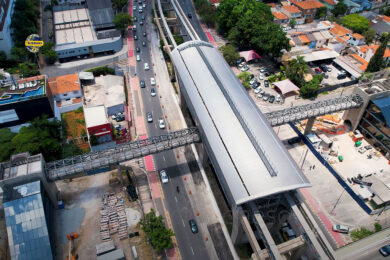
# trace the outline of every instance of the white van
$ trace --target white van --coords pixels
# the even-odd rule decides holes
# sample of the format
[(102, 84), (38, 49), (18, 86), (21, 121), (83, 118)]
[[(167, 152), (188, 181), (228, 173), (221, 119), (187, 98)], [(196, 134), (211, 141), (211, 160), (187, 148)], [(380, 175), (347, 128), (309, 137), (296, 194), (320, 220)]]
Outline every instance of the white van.
[(139, 8), (139, 13), (142, 13), (143, 11), (143, 9), (141, 5)]

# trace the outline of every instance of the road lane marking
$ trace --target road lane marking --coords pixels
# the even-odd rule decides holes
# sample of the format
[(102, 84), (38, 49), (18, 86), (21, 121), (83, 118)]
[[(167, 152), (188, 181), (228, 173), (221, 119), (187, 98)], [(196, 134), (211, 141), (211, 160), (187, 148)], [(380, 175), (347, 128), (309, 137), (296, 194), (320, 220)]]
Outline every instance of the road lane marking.
[(185, 227), (185, 224), (183, 219), (181, 219), (183, 224), (183, 227)]
[(163, 159), (165, 163), (166, 161), (166, 159), (164, 155), (163, 154)]
[(178, 200), (176, 196), (175, 197), (176, 204), (178, 201)]
[(192, 247), (190, 247), (191, 250), (193, 255), (194, 255), (194, 251)]

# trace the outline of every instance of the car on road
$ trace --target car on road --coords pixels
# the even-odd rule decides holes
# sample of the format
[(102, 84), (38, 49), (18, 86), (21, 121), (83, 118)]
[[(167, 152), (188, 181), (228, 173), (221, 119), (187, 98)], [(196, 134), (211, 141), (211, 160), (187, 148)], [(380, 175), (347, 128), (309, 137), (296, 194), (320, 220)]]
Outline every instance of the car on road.
[(190, 13), (187, 14), (187, 15), (190, 20), (192, 18), (192, 14)]
[(252, 78), (249, 83), (251, 84), (249, 85), (253, 85), (256, 81), (257, 83), (257, 79), (256, 78)]
[(156, 82), (154, 78), (152, 78), (154, 77), (150, 78), (151, 85), (154, 86), (156, 85)]
[(138, 23), (142, 26), (143, 25), (143, 21), (142, 20)]
[(142, 20), (145, 20), (145, 16), (143, 14), (141, 17)]
[(148, 123), (153, 122), (153, 120), (152, 113), (148, 112), (147, 115), (147, 121), (150, 122)]
[(164, 129), (165, 127), (165, 123), (163, 119), (161, 118), (159, 118), (159, 127), (160, 129)]
[(148, 63), (144, 63), (144, 68), (145, 70), (149, 70), (149, 64)]
[(269, 81), (267, 80), (264, 81), (264, 86), (267, 87), (269, 87)]
[(252, 86), (253, 90), (254, 89), (258, 88), (261, 84), (259, 82), (255, 82)]
[(134, 40), (138, 40), (138, 36), (136, 35), (134, 35)]
[(270, 96), (270, 94), (266, 93), (265, 95), (264, 93), (263, 99), (264, 101), (268, 101), (268, 100)]
[(152, 97), (156, 96), (156, 92), (154, 88), (151, 88), (151, 95)]
[(147, 35), (147, 33), (145, 32), (143, 32), (143, 36), (146, 37)]
[(137, 17), (134, 17), (133, 20), (134, 23), (137, 22)]
[(249, 70), (249, 67), (246, 65), (240, 68), (242, 69), (239, 69), (243, 72)]
[(141, 61), (140, 55), (138, 55), (137, 54), (136, 59), (138, 62)]
[(380, 254), (386, 257), (390, 255), (390, 244), (385, 246), (384, 246), (379, 249)]
[(292, 144), (299, 143), (301, 140), (302, 139), (298, 136), (288, 139), (288, 141), (287, 141), (289, 145), (294, 145)]
[(140, 80), (140, 86), (141, 88), (145, 88), (146, 86), (145, 81), (144, 80)]
[(168, 183), (169, 180), (167, 174), (165, 170), (161, 170), (160, 173), (161, 181), (163, 184)]
[(273, 95), (271, 95), (269, 99), (270, 104), (271, 103), (274, 103), (275, 99), (275, 96)]
[(136, 52), (140, 52), (140, 48), (138, 47), (136, 47)]
[(144, 2), (143, 7), (144, 8), (146, 8), (146, 4)]
[(345, 225), (340, 224), (336, 224), (332, 226), (332, 230), (336, 232), (348, 234), (349, 232), (349, 227)]
[(146, 46), (146, 42), (144, 40), (142, 43), (143, 48), (144, 47)]
[(198, 228), (196, 223), (195, 220), (191, 219), (190, 221), (189, 219), (189, 223), (192, 233), (198, 233)]
[(143, 12), (142, 6), (140, 6), (138, 10), (140, 14), (141, 13)]
[(136, 10), (137, 8), (135, 4), (133, 7), (133, 10)]
[(264, 77), (263, 73), (260, 73), (259, 75), (259, 79), (262, 80), (264, 79)]

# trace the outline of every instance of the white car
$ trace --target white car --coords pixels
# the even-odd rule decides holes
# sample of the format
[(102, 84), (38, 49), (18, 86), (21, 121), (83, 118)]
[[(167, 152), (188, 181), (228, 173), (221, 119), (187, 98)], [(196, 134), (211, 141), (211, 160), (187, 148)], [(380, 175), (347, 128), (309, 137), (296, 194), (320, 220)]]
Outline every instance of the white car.
[(145, 7), (146, 9), (146, 4), (145, 3), (142, 5), (144, 9)]
[(154, 86), (156, 85), (156, 82), (154, 78), (152, 78), (154, 77), (150, 78), (151, 85)]
[(240, 70), (243, 72), (249, 70), (249, 68), (246, 64), (245, 66), (243, 66)]
[(259, 79), (262, 80), (264, 79), (264, 77), (263, 73), (260, 73), (259, 75)]
[(249, 85), (253, 85), (256, 81), (257, 83), (257, 79), (256, 78), (252, 78), (254, 79), (251, 79), (249, 83), (251, 84)]
[(152, 97), (156, 96), (156, 92), (154, 88), (151, 88), (151, 95)]
[(144, 68), (145, 70), (149, 70), (149, 64), (148, 63), (144, 63)]
[(159, 120), (159, 125), (160, 129), (164, 129), (165, 127), (165, 123), (163, 119), (161, 117)]
[(281, 102), (281, 96), (278, 94), (276, 97), (276, 102)]
[(138, 62), (141, 61), (140, 55), (138, 55), (137, 54), (136, 59)]
[(240, 68), (246, 65), (246, 63), (245, 62), (241, 62), (238, 66)]
[(133, 9), (134, 10), (138, 9), (137, 8), (134, 4)]
[(256, 94), (258, 94), (263, 90), (259, 87), (255, 89), (254, 92)]
[(349, 232), (349, 227), (341, 224), (337, 224), (332, 226), (332, 230), (336, 232), (348, 234)]
[(169, 180), (167, 174), (165, 170), (161, 170), (160, 172), (161, 180), (161, 181), (164, 185), (164, 183), (168, 183)]

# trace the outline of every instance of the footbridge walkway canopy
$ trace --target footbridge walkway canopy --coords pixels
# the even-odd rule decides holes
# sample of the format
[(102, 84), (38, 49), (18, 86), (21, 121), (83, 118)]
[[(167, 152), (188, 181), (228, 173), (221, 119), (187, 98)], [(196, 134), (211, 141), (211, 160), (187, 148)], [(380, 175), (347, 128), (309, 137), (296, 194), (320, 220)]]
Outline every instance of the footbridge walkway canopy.
[(282, 192), (310, 186), (309, 182), (300, 170), (275, 133), (264, 116), (255, 104), (219, 52), (211, 44), (200, 41), (191, 41), (182, 44), (173, 50), (171, 56), (179, 78), (180, 90), (199, 129), (204, 144), (215, 169), (222, 187), (230, 204), (239, 205), (253, 200)]

